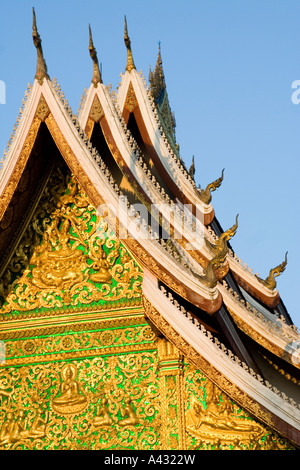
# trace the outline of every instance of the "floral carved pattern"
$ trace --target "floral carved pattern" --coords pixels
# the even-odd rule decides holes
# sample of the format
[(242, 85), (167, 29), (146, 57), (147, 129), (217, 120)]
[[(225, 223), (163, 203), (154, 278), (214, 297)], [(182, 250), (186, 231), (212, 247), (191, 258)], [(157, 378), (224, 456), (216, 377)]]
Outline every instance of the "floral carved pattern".
[(13, 311), (24, 311), (36, 308), (47, 308), (60, 307), (71, 302), (74, 307), (106, 300), (130, 299), (141, 298), (141, 270), (114, 234), (92, 206), (74, 178), (68, 172), (65, 176), (58, 166), (55, 171), (26, 232), (9, 264), (0, 284), (2, 303), (1, 314)]

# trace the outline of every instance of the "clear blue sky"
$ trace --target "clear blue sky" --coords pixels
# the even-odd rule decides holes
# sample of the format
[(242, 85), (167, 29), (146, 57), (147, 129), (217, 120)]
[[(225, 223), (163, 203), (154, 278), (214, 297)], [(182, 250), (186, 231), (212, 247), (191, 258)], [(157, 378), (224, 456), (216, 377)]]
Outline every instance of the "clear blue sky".
[(0, 154), (2, 155), (16, 119), (27, 84), (35, 78), (36, 52), (32, 42), (32, 7), (35, 7), (39, 31), (50, 77), (56, 77), (76, 113), (82, 92), (90, 84), (92, 68), (88, 50), (88, 24), (91, 23), (94, 41), (102, 67), (104, 82), (116, 88), (126, 64), (126, 51), (123, 41), (124, 17), (126, 13), (136, 68), (148, 76), (149, 66), (154, 67), (160, 40), (170, 103), (175, 114), (177, 125), (177, 137), (184, 160), (188, 167), (194, 154), (196, 162), (196, 181), (203, 187), (219, 176), (225, 166), (225, 176), (222, 186), (213, 195), (213, 204), (220, 223), (225, 230), (234, 223), (235, 217), (239, 212), (239, 228), (232, 242), (235, 252), (255, 271), (265, 278), (271, 268), (282, 262), (288, 250), (288, 265), (285, 272), (278, 278), (278, 289), (296, 325), (300, 328), (300, 313), (298, 283), (300, 264), (299, 236), (300, 220), (298, 206), (300, 198), (300, 106), (292, 103), (292, 82), (300, 79), (300, 0), (153, 0), (149, 1), (135, 0), (105, 2), (90, 0), (39, 1), (16, 0), (0, 4), (0, 79), (6, 83), (6, 104), (0, 104)]

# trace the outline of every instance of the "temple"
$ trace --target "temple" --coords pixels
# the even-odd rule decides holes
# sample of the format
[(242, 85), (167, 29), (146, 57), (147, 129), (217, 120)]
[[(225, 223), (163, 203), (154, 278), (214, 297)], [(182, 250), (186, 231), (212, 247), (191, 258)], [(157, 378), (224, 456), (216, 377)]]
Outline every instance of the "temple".
[(0, 175), (0, 343), (2, 352), (0, 363), (0, 450), (106, 449), (137, 450), (294, 450), (300, 448), (300, 411), (299, 398), (300, 336), (279, 294), (276, 281), (287, 265), (287, 255), (278, 253), (278, 266), (271, 267), (267, 278), (260, 278), (240, 260), (233, 247), (238, 231), (238, 215), (234, 214), (231, 227), (222, 228), (222, 214), (216, 215), (213, 206), (214, 190), (222, 191), (223, 171), (202, 188), (195, 184), (195, 160), (187, 169), (176, 140), (176, 123), (168, 95), (160, 45), (156, 64), (147, 79), (137, 71), (126, 18), (124, 37), (124, 70), (116, 92), (103, 82), (91, 29), (87, 35), (87, 52), (91, 58), (91, 69), (86, 72), (90, 84), (83, 94), (77, 114), (73, 112), (57, 81), (50, 78), (34, 13), (32, 34), (38, 60), (33, 84), (28, 86), (13, 133), (3, 157)]

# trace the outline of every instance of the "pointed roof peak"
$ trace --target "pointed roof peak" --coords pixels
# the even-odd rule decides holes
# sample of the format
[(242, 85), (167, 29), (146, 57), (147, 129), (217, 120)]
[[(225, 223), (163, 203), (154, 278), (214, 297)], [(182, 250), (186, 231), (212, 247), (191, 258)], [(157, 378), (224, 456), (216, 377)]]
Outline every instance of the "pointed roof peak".
[(35, 10), (33, 6), (33, 22), (32, 35), (34, 44), (37, 50), (37, 62), (36, 73), (35, 77), (41, 85), (43, 83), (43, 79), (45, 78), (49, 78), (47, 71), (47, 68), (45, 60), (43, 54), (41, 43), (42, 42), (39, 34), (37, 28)]
[(159, 39), (158, 44), (158, 51), (157, 64), (158, 62), (162, 64), (161, 49), (161, 42)]
[(166, 90), (166, 86), (164, 73), (162, 64), (161, 49), (161, 41), (159, 41), (158, 44), (159, 48), (158, 49), (158, 54), (156, 63), (155, 67), (153, 71), (151, 71), (151, 67), (150, 66), (149, 75), (149, 80), (152, 93), (153, 97), (157, 104), (158, 103), (159, 103), (163, 96), (164, 91)]
[(124, 42), (127, 49), (127, 59), (126, 70), (129, 71), (135, 69), (131, 47), (131, 42), (128, 33), (127, 23), (126, 16), (125, 14), (124, 20), (125, 24), (124, 33)]
[(91, 81), (95, 87), (96, 87), (98, 83), (102, 83), (102, 79), (97, 56), (97, 53), (93, 43), (91, 28), (90, 23), (89, 25), (89, 49), (90, 55), (93, 61), (93, 76)]

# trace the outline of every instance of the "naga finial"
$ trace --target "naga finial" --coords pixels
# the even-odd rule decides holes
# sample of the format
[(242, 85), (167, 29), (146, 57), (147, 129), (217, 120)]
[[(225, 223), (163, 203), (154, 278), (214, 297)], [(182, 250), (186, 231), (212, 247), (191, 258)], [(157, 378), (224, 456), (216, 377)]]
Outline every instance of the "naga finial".
[(237, 230), (238, 226), (238, 220), (239, 214), (237, 214), (236, 217), (236, 221), (234, 225), (230, 228), (228, 229), (220, 235), (219, 240), (221, 239), (222, 240), (229, 241), (235, 234)]
[(33, 7), (33, 22), (32, 35), (34, 44), (37, 50), (37, 65), (35, 78), (37, 79), (40, 84), (42, 84), (44, 78), (49, 78), (47, 71), (47, 67), (44, 58), (41, 43), (42, 42), (37, 29), (36, 17), (35, 13), (35, 9)]
[(223, 180), (224, 174), (224, 170), (223, 168), (221, 177), (217, 179), (213, 182), (208, 185), (205, 190), (201, 189), (198, 190), (199, 192), (200, 197), (201, 201), (205, 203), (206, 204), (210, 204), (212, 198), (211, 193), (211, 192), (216, 190), (221, 184)]
[(127, 61), (126, 70), (129, 71), (135, 69), (131, 47), (131, 42), (128, 33), (126, 15), (125, 17), (125, 25), (124, 40), (127, 50)]
[(261, 279), (257, 274), (256, 276), (259, 281), (264, 285), (271, 290), (275, 289), (277, 284), (275, 278), (279, 276), (285, 270), (287, 263), (287, 253), (289, 252), (286, 252), (284, 261), (276, 267), (270, 270), (268, 277), (265, 279)]
[(102, 83), (101, 72), (100, 74), (99, 66), (96, 49), (95, 48), (93, 42), (91, 28), (89, 24), (89, 49), (90, 55), (93, 61), (93, 76), (91, 81), (95, 87), (96, 87), (98, 83)]
[(222, 248), (221, 246), (220, 250), (216, 251), (215, 256), (209, 261), (207, 266), (204, 270), (203, 272), (203, 276), (197, 276), (205, 285), (211, 288), (214, 288), (217, 284), (218, 281), (215, 270), (222, 266), (226, 259), (226, 258), (228, 251), (228, 247), (227, 243), (223, 243)]
[(192, 158), (192, 163), (190, 167), (188, 172), (191, 177), (192, 178), (194, 179), (196, 169), (195, 168), (194, 154)]
[(235, 235), (238, 225), (238, 213), (237, 215), (235, 224), (225, 232), (222, 233), (215, 245), (211, 244), (208, 240), (205, 240), (210, 249), (213, 251), (214, 257), (209, 261), (207, 266), (204, 270), (204, 275), (199, 277), (203, 283), (209, 287), (215, 287), (218, 281), (215, 270), (221, 267), (225, 261), (227, 256), (228, 250), (228, 246), (227, 242)]
[(223, 252), (225, 245), (227, 248), (227, 243), (235, 234), (237, 230), (238, 226), (238, 218), (239, 214), (237, 214), (235, 224), (230, 228), (223, 232), (218, 239), (216, 244), (213, 244), (206, 239), (205, 240), (208, 247), (212, 252), (216, 255)]

